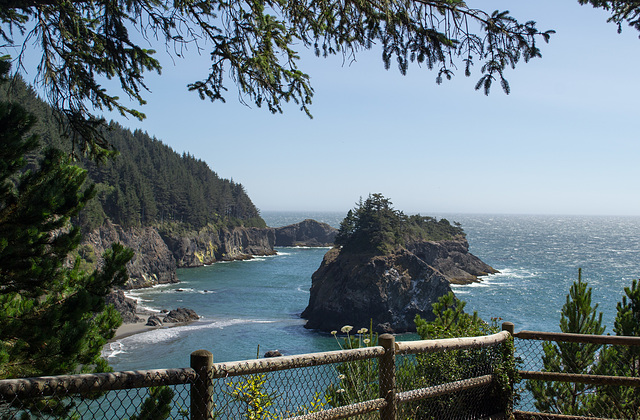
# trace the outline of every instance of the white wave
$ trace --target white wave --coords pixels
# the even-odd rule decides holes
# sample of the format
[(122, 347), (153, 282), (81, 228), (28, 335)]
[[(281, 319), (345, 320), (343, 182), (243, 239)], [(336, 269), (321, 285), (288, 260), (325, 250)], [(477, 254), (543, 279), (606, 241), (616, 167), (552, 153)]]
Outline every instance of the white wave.
[(173, 340), (184, 334), (189, 334), (198, 331), (214, 329), (221, 329), (238, 324), (249, 323), (273, 323), (273, 320), (239, 319), (234, 319), (211, 321), (205, 321), (201, 320), (184, 326), (168, 327), (155, 329), (123, 338), (116, 341), (121, 349), (120, 353), (129, 348), (133, 348), (155, 344)]
[(126, 353), (123, 344), (119, 341), (115, 341), (107, 344), (102, 350), (102, 357), (107, 359), (115, 357), (116, 355)]

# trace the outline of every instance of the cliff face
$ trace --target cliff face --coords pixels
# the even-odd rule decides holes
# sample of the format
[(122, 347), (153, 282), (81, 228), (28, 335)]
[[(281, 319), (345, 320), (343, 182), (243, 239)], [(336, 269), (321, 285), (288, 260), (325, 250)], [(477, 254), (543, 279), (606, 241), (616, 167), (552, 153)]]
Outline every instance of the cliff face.
[(345, 325), (350, 325), (356, 328), (368, 327), (372, 321), (375, 332), (400, 332), (415, 331), (414, 318), (416, 314), (429, 320), (433, 319), (432, 304), (441, 296), (450, 291), (449, 283), (442, 274), (405, 249), (384, 256), (350, 255), (341, 255), (339, 248), (333, 248), (326, 255), (320, 267), (313, 275), (309, 304), (301, 316), (307, 319), (306, 328), (328, 331), (338, 330)]
[(254, 255), (272, 255), (276, 253), (274, 249), (275, 243), (275, 234), (272, 228), (236, 228), (231, 230), (225, 229), (220, 230), (210, 229), (203, 229), (196, 233), (192, 233), (182, 236), (163, 234), (163, 238), (175, 258), (178, 268), (195, 267), (201, 266), (219, 261), (227, 261), (251, 258)]
[(337, 248), (331, 249), (325, 256), (320, 268), (313, 274), (309, 304), (301, 316), (307, 319), (306, 328), (328, 331), (338, 330), (345, 325), (351, 325), (356, 328), (368, 327), (371, 319), (375, 331), (397, 333), (415, 331), (414, 317), (418, 315), (427, 320), (433, 320), (432, 305), (440, 297), (451, 291), (449, 283), (463, 284), (478, 281), (477, 276), (498, 272), (468, 252), (468, 242), (463, 237), (457, 240), (418, 242), (385, 255), (372, 256), (368, 254), (346, 253)]
[(302, 222), (282, 227), (275, 228), (275, 238), (277, 246), (299, 246), (320, 247), (333, 246), (334, 241), (337, 234), (338, 230), (325, 223), (321, 223), (311, 219), (307, 219)]
[(135, 254), (127, 266), (130, 278), (127, 284), (126, 288), (139, 288), (152, 286), (158, 284), (177, 283), (175, 259), (156, 229), (151, 227), (141, 228), (124, 228), (107, 221), (100, 228), (85, 236), (82, 246), (90, 246), (96, 256), (100, 256), (105, 250), (110, 248), (112, 243), (118, 242), (134, 250)]
[(274, 229), (242, 228), (216, 230), (212, 229), (187, 234), (183, 236), (161, 235), (155, 227), (137, 228), (123, 228), (107, 220), (101, 227), (85, 236), (81, 247), (85, 250), (89, 249), (97, 258), (116, 241), (133, 250), (135, 254), (127, 266), (130, 278), (125, 288), (131, 289), (147, 287), (159, 284), (177, 283), (176, 268), (200, 266), (218, 261), (226, 261), (250, 258), (254, 255), (274, 255), (275, 236)]

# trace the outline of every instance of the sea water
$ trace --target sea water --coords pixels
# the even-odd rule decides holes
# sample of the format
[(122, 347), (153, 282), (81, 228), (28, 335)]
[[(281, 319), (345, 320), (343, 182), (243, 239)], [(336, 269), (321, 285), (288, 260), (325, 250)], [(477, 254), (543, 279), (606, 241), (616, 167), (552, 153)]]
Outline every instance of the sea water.
[[(311, 275), (319, 266), (328, 248), (277, 248), (278, 255), (243, 261), (219, 263), (204, 267), (178, 270), (179, 283), (131, 292), (141, 305), (156, 309), (184, 307), (193, 309), (203, 318), (186, 326), (154, 330), (117, 340), (105, 347), (104, 353), (115, 370), (188, 367), (190, 353), (200, 348), (213, 352), (215, 362), (252, 359), (276, 348), (286, 355), (338, 349), (338, 345), (334, 337), (329, 334), (305, 329), (300, 314), (308, 304)], [(422, 213), (461, 223), (467, 235), (471, 252), (501, 272), (484, 278), (478, 283), (452, 287), (456, 295), (467, 303), (466, 311), (477, 311), (483, 319), (500, 318), (514, 323), (516, 330), (559, 331), (560, 311), (573, 281), (577, 280), (578, 268), (582, 268), (583, 278), (593, 289), (592, 299), (603, 313), (608, 332), (612, 332), (615, 307), (632, 280), (640, 277), (640, 217), (551, 216), (436, 214)], [(345, 215), (341, 213), (294, 213), (264, 212), (263, 216), (269, 226), (278, 227), (311, 218), (337, 226)]]

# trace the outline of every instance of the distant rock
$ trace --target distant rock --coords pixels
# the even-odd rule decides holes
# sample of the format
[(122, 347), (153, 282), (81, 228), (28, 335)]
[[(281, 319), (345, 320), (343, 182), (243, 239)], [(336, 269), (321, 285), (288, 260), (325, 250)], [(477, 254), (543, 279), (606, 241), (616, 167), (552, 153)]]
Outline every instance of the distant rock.
[(170, 311), (167, 315), (162, 321), (164, 323), (179, 323), (192, 321), (200, 319), (196, 312), (191, 309), (183, 308), (179, 308)]
[(105, 297), (106, 304), (113, 304), (115, 308), (120, 314), (124, 323), (135, 323), (142, 320), (136, 315), (137, 307), (137, 302), (133, 299), (126, 297), (123, 290), (115, 290)]
[(264, 355), (265, 358), (279, 357), (283, 355), (282, 354), (279, 350), (270, 350), (272, 351), (267, 351)]
[(414, 318), (417, 314), (427, 319), (433, 319), (432, 304), (441, 296), (450, 291), (449, 283), (442, 274), (405, 249), (386, 256), (357, 255), (353, 254), (340, 255), (340, 249), (334, 247), (325, 256), (320, 268), (313, 274), (309, 304), (301, 316), (307, 319), (306, 328), (328, 331), (339, 330), (345, 325), (350, 325), (357, 329), (369, 326), (372, 321), (374, 331), (399, 333), (415, 330)]
[(275, 242), (276, 246), (297, 246), (320, 247), (333, 246), (334, 241), (337, 234), (338, 230), (325, 223), (318, 222), (311, 219), (307, 219), (301, 222), (283, 227), (275, 228)]

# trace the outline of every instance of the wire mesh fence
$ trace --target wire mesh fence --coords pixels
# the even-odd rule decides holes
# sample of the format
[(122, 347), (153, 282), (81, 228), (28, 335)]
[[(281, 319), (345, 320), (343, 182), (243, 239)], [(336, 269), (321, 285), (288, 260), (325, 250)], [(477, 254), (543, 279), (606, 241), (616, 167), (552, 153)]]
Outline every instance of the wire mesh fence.
[(522, 360), (521, 373), (523, 380), (521, 384), (521, 399), (516, 407), (519, 418), (533, 418), (540, 419), (562, 416), (572, 418), (640, 419), (640, 338), (632, 337), (591, 336), (573, 334), (555, 334), (523, 331), (515, 335), (516, 356)]
[(298, 420), (346, 418), (361, 419), (467, 419), (489, 418), (495, 412), (504, 412), (504, 398), (500, 399), (500, 387), (496, 387), (495, 373), (503, 365), (505, 353), (503, 347), (508, 334), (501, 333), (493, 336), (463, 340), (430, 340), (426, 342), (395, 343), (393, 336), (380, 337), (381, 344), (330, 352), (213, 364), (211, 354), (203, 351), (193, 352), (191, 368), (25, 379), (0, 381), (0, 419), (222, 419), (294, 419)]
[(174, 418), (188, 418), (190, 395), (190, 385), (195, 376), (192, 369), (172, 369), (129, 372), (118, 372), (99, 374), (60, 376), (0, 381), (0, 420), (15, 419), (117, 419), (158, 418), (162, 416)]

